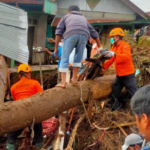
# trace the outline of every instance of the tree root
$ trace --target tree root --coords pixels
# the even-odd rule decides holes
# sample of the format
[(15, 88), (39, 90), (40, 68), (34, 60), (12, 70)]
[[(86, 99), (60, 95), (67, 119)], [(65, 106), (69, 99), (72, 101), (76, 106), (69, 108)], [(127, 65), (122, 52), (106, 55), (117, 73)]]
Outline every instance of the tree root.
[(75, 138), (78, 127), (82, 121), (83, 121), (86, 116), (86, 114), (83, 114), (78, 120), (75, 126), (72, 131), (69, 141), (67, 148), (63, 150), (73, 150), (72, 146), (74, 139)]

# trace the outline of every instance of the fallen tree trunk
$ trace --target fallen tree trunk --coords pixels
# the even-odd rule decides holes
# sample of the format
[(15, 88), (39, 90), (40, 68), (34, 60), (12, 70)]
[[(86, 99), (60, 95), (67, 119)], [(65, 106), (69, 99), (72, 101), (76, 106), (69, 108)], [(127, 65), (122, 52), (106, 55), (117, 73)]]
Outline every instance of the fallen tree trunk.
[(5, 61), (2, 55), (0, 55), (0, 103), (3, 103), (4, 101), (6, 86), (7, 72), (7, 66)]
[(88, 100), (88, 99), (92, 92), (92, 95), (94, 100), (104, 98), (110, 95), (110, 94), (112, 90), (112, 84), (115, 78), (114, 74), (113, 76), (105, 76), (94, 81), (88, 80), (90, 81), (82, 81), (81, 83), (81, 87), (73, 86), (71, 84), (67, 85), (66, 89), (58, 88), (54, 88), (47, 90), (42, 93), (39, 93), (29, 98), (13, 102), (9, 102), (1, 104), (0, 107), (0, 135), (13, 131), (24, 128), (31, 125), (34, 119), (35, 119), (35, 123), (38, 123), (61, 113), (71, 108), (81, 105), (81, 101), (80, 98), (82, 98), (84, 102)]

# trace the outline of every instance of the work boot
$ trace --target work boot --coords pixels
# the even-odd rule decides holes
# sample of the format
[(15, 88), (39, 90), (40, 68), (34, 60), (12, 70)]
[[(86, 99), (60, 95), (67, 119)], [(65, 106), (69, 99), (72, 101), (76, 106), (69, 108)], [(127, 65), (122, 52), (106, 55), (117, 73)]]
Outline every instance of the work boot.
[(114, 111), (119, 109), (119, 107), (120, 109), (122, 105), (123, 104), (119, 103), (119, 100), (115, 98), (115, 101), (112, 107), (111, 111)]
[(127, 104), (127, 102), (128, 102), (126, 98), (122, 97), (118, 99), (120, 100), (118, 101), (122, 104), (122, 108), (126, 108)]
[(42, 149), (43, 145), (43, 141), (42, 143), (36, 143), (35, 145), (38, 150)]
[(15, 144), (11, 144), (7, 143), (6, 146), (6, 150), (15, 150)]

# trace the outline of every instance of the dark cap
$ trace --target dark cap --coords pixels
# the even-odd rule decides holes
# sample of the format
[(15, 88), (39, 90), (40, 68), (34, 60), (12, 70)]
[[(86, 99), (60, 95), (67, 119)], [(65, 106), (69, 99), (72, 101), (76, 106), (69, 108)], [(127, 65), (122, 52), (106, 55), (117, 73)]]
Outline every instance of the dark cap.
[(80, 8), (76, 5), (71, 5), (68, 9), (68, 11), (80, 11)]

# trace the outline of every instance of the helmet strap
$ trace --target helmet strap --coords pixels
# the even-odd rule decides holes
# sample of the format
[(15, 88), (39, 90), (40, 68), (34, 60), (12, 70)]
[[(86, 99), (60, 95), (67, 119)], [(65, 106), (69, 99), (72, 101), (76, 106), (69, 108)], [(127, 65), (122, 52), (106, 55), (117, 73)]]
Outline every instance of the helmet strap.
[(115, 42), (115, 45), (119, 44), (117, 43), (122, 39), (119, 39), (119, 40)]
[(22, 75), (23, 76), (29, 79), (29, 78), (22, 72), (20, 74), (22, 79)]

